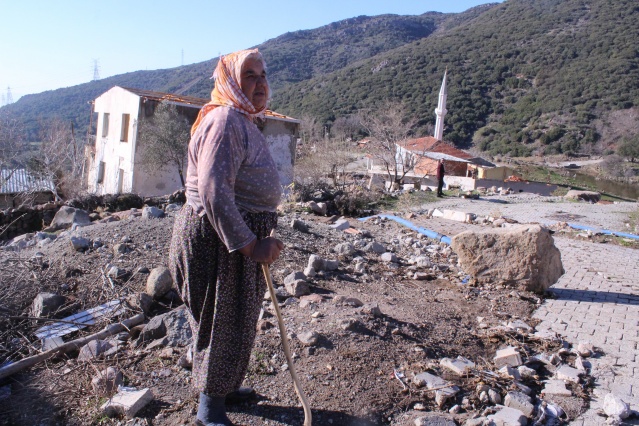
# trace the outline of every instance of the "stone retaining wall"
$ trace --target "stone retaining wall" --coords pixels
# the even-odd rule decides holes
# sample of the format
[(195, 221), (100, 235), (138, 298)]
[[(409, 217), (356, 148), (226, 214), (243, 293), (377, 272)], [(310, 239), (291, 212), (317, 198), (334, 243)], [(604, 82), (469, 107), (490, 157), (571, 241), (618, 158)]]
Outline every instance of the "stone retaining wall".
[(55, 215), (60, 208), (64, 204), (60, 202), (56, 203), (49, 203), (32, 207), (28, 207), (22, 206), (15, 209), (8, 209), (0, 212), (0, 240), (4, 240), (11, 239), (19, 235), (40, 230), (44, 227), (49, 225)]

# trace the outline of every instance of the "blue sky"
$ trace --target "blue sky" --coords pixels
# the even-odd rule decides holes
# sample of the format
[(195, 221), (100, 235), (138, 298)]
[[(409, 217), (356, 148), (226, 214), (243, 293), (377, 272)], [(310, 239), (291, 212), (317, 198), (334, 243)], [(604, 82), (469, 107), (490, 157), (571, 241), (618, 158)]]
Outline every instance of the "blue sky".
[(105, 0), (101, 1), (81, 0), (0, 0), (0, 92), (2, 105), (10, 86), (14, 102), (22, 95), (76, 85), (90, 81), (94, 74), (94, 60), (98, 61), (100, 78), (133, 71), (170, 68), (207, 60), (222, 54), (257, 45), (286, 32), (319, 27), (335, 21), (362, 15), (396, 14), (415, 15), (431, 11), (459, 13), (473, 6), (489, 2), (485, 0), (436, 1), (430, 0), (277, 0), (264, 1), (244, 0), (227, 1), (213, 0), (183, 0), (179, 1), (157, 0)]

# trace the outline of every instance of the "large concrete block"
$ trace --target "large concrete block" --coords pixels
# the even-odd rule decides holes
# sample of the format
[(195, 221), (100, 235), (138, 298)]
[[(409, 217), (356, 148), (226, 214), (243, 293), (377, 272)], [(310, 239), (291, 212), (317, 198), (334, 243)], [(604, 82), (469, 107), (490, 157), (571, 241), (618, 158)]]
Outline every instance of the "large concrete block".
[(543, 292), (557, 281), (564, 271), (559, 250), (555, 247), (553, 238), (547, 230), (538, 225), (517, 225), (506, 228), (492, 228), (475, 231), (467, 231), (454, 236), (451, 243), (452, 249), (458, 254), (462, 269), (481, 282), (505, 283), (515, 285), (518, 289), (537, 292)]

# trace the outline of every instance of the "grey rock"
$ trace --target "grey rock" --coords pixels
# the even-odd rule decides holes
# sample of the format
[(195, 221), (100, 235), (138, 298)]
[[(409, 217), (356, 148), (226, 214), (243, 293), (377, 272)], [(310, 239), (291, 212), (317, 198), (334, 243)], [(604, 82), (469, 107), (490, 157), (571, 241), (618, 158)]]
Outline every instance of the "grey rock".
[(184, 306), (183, 306), (162, 315), (162, 319), (166, 328), (166, 336), (168, 340), (167, 345), (172, 347), (179, 346), (186, 346), (190, 344), (192, 340), (192, 331), (188, 319), (188, 313)]
[(350, 256), (354, 254), (356, 250), (355, 249), (351, 243), (345, 242), (346, 243), (341, 243), (335, 246), (334, 249), (335, 253), (336, 253), (341, 256)]
[(307, 267), (303, 272), (306, 277), (308, 278), (312, 278), (316, 276), (316, 272), (315, 268), (311, 267)]
[(313, 331), (309, 331), (309, 332), (300, 333), (297, 337), (300, 342), (305, 346), (316, 346), (319, 342), (320, 336), (317, 332)]
[(167, 330), (161, 315), (152, 318), (144, 327), (140, 334), (138, 339), (138, 343), (143, 343), (148, 342), (164, 337), (166, 334)]
[(430, 259), (429, 258), (424, 256), (420, 256), (415, 259), (415, 265), (419, 267), (425, 268), (429, 268), (432, 267), (432, 263)]
[(173, 287), (173, 280), (170, 272), (168, 268), (163, 266), (152, 269), (146, 281), (146, 293), (153, 298), (157, 299), (165, 295)]
[(58, 230), (71, 228), (73, 224), (82, 225), (91, 225), (91, 220), (87, 211), (67, 206), (62, 206), (55, 215), (49, 227), (44, 231), (51, 232)]
[(394, 253), (390, 252), (386, 252), (381, 255), (381, 259), (383, 262), (390, 263), (396, 263), (398, 259), (397, 260), (397, 256)]
[(587, 341), (580, 341), (578, 344), (577, 349), (576, 349), (579, 355), (583, 357), (587, 357), (591, 356), (594, 352), (594, 346), (591, 342)]
[(534, 377), (537, 373), (535, 370), (526, 366), (519, 366), (517, 369), (519, 373), (521, 378), (526, 379), (530, 379)]
[(374, 241), (366, 245), (363, 250), (366, 252), (371, 253), (382, 254), (386, 252), (386, 248), (381, 244), (377, 242)]
[(325, 263), (325, 270), (329, 271), (333, 271), (338, 269), (339, 267), (339, 261), (337, 260), (326, 260)]
[(80, 361), (86, 361), (94, 359), (99, 357), (109, 351), (113, 346), (111, 343), (105, 340), (93, 340), (88, 343), (81, 348), (77, 359)]
[(325, 216), (327, 212), (327, 207), (326, 203), (317, 203), (313, 201), (308, 202), (308, 207), (315, 213), (322, 216)]
[(548, 380), (544, 382), (545, 386), (541, 393), (547, 396), (571, 396), (572, 394), (570, 390), (566, 388), (566, 386), (563, 380), (559, 380), (553, 379), (555, 380)]
[(119, 279), (123, 277), (128, 273), (125, 269), (117, 267), (118, 266), (111, 266), (107, 272), (107, 276), (113, 279)]
[(54, 293), (40, 293), (33, 299), (31, 311), (33, 316), (38, 317), (47, 316), (55, 312), (65, 303), (66, 299), (64, 296), (58, 295)]
[(288, 275), (284, 278), (284, 283), (285, 285), (291, 283), (296, 282), (294, 281), (301, 280), (306, 281), (306, 276), (303, 272), (297, 271), (298, 272), (293, 272)]
[(488, 397), (490, 401), (493, 405), (501, 404), (502, 400), (501, 396), (498, 392), (493, 389), (489, 389), (488, 392)]
[(310, 294), (310, 288), (308, 284), (305, 280), (297, 279), (297, 280), (285, 282), (285, 286), (286, 290), (291, 296), (298, 297), (305, 295)]
[(145, 206), (142, 210), (142, 218), (145, 219), (154, 219), (161, 218), (165, 216), (165, 212), (158, 208), (153, 206)]
[(367, 315), (374, 316), (372, 317), (379, 318), (383, 316), (383, 315), (378, 305), (378, 303), (370, 303), (362, 306), (362, 310), (361, 312)]
[(172, 203), (171, 204), (167, 204), (164, 209), (165, 213), (171, 213), (180, 211), (182, 207), (178, 204)]
[(458, 256), (461, 268), (481, 283), (505, 282), (516, 285), (518, 289), (542, 293), (559, 279), (564, 272), (560, 254), (549, 231), (536, 224), (514, 225), (508, 228), (486, 229), (467, 231), (457, 234), (452, 238), (451, 247)]
[(303, 221), (298, 219), (293, 219), (291, 223), (291, 228), (303, 233), (307, 233), (309, 232), (309, 228), (307, 224)]
[(89, 249), (91, 243), (88, 239), (81, 237), (73, 236), (70, 238), (70, 242), (72, 246), (75, 251), (83, 251)]
[(309, 258), (308, 265), (309, 269), (311, 267), (316, 271), (323, 271), (325, 268), (325, 260), (318, 255), (312, 254)]
[(564, 197), (565, 199), (578, 200), (597, 203), (601, 199), (601, 195), (599, 192), (580, 190), (569, 190)]
[(619, 397), (609, 392), (604, 398), (603, 409), (607, 416), (615, 418), (624, 419), (628, 418), (631, 412), (629, 405)]
[(113, 246), (113, 250), (115, 255), (128, 253), (132, 250), (130, 246), (126, 243), (118, 243)]
[(355, 331), (361, 324), (356, 320), (348, 318), (340, 320), (339, 324), (342, 329), (348, 331)]

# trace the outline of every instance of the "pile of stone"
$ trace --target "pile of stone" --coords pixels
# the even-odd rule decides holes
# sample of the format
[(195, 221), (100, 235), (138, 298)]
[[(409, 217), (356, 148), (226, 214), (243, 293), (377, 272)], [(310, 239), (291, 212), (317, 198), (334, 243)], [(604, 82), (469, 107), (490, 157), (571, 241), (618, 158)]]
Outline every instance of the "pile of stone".
[[(589, 372), (590, 366), (587, 358), (596, 354), (596, 349), (588, 342), (581, 342), (574, 347), (548, 333), (535, 333), (533, 328), (522, 321), (518, 320), (485, 331), (487, 335), (506, 334), (518, 341), (538, 342), (537, 347), (559, 347), (556, 351), (532, 354), (532, 345), (506, 346), (497, 350), (490, 366), (479, 366), (474, 362), (463, 357), (441, 359), (439, 365), (431, 364), (428, 371), (414, 372), (412, 382), (417, 389), (432, 390), (424, 393), (442, 410), (447, 410), (458, 422), (465, 418), (465, 426), (499, 425), (557, 424), (567, 420), (568, 416), (562, 407), (563, 404), (574, 405), (570, 399), (584, 398), (584, 389), (590, 382)], [(620, 418), (630, 412), (623, 403), (610, 397), (610, 411)], [(417, 415), (415, 425), (425, 424), (426, 417)], [(417, 412), (425, 409), (423, 404), (419, 403), (413, 407)], [(475, 383), (475, 388), (468, 388), (468, 382)]]
[(113, 212), (102, 209), (96, 212), (90, 213), (84, 210), (68, 206), (60, 207), (49, 226), (40, 231), (18, 235), (1, 248), (5, 250), (17, 251), (36, 246), (41, 248), (57, 239), (68, 240), (75, 251), (85, 251), (91, 249), (96, 249), (102, 246), (101, 241), (93, 241), (81, 235), (81, 228), (97, 223), (102, 223), (139, 218), (148, 220), (162, 218), (167, 214), (174, 213), (181, 208), (176, 204), (167, 204), (163, 210), (153, 206), (145, 206), (141, 209), (133, 208), (125, 211)]

